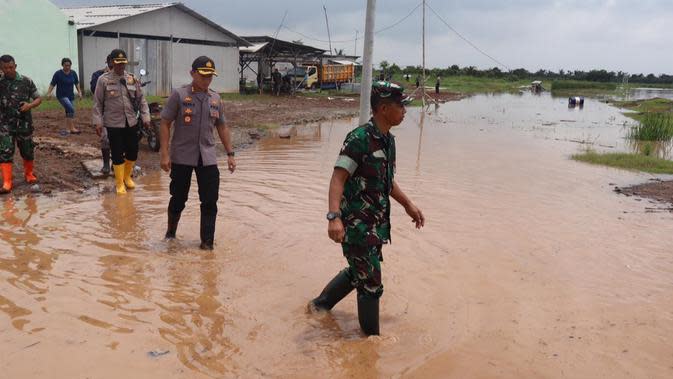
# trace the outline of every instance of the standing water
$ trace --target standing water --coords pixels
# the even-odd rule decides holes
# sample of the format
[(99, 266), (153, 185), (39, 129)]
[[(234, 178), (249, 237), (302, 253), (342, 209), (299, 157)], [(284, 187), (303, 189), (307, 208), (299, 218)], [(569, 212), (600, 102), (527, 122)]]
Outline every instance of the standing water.
[(339, 246), (327, 239), (325, 215), (328, 180), (341, 144), (355, 119), (297, 127), (291, 139), (268, 138), (240, 155), (234, 176), (223, 171), (215, 252), (198, 251), (198, 202), (195, 190), (182, 218), (176, 241), (163, 242), (169, 177), (159, 171), (138, 179), (138, 189), (126, 196), (62, 194), (52, 197), (4, 198), (0, 211), (0, 370), (7, 378), (124, 377), (160, 378), (259, 377), (400, 377), (511, 378), (534, 377), (670, 377), (673, 327), (673, 257), (671, 253), (672, 215), (645, 211), (653, 205), (615, 194), (612, 187), (648, 181), (651, 175), (582, 164), (568, 159), (589, 141), (599, 150), (629, 150), (623, 137), (628, 120), (616, 109), (588, 98), (583, 110), (567, 108), (566, 99), (528, 95), (480, 95), (424, 112), (411, 108), (403, 124), (393, 129), (398, 144), (397, 182), (426, 214), (426, 227), (419, 232), (397, 204), (393, 209), (393, 244), (384, 247), (381, 337), (361, 337), (353, 294), (345, 299), (328, 316), (307, 315), (306, 304), (345, 263)]

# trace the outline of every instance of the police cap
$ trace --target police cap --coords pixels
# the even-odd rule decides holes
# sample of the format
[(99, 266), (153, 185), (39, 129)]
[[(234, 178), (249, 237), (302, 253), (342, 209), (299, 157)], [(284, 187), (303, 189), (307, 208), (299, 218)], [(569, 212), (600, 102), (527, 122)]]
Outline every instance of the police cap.
[(206, 56), (200, 56), (193, 61), (192, 66), (192, 71), (197, 72), (202, 75), (208, 76), (212, 76), (212, 75), (216, 76), (218, 75), (215, 69), (215, 65), (212, 59)]

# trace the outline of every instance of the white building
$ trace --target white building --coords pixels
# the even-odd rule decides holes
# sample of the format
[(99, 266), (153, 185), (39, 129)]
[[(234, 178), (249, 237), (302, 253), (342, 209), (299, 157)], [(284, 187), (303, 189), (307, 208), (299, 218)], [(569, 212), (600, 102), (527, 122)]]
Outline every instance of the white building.
[(71, 59), (73, 63), (72, 69), (77, 70), (77, 33), (74, 23), (57, 7), (48, 0), (0, 0), (0, 55), (9, 54), (16, 60), (18, 72), (31, 78), (35, 83), (41, 93), (46, 92), (54, 73), (61, 68), (61, 59), (66, 57)]
[(85, 88), (89, 89), (89, 83), (92, 73), (104, 66), (106, 57), (114, 48), (122, 48), (127, 52), (129, 60), (128, 71), (138, 75), (141, 69), (145, 69), (147, 74), (142, 81), (152, 81), (146, 88), (147, 94), (168, 95), (172, 89), (191, 82), (190, 71), (192, 62), (197, 56), (205, 55), (211, 58), (215, 63), (219, 76), (212, 81), (211, 89), (220, 92), (236, 92), (239, 88), (239, 47), (250, 45), (246, 41), (180, 3), (161, 4), (100, 6), (61, 9), (65, 14), (72, 17), (77, 27), (79, 54), (79, 70)]

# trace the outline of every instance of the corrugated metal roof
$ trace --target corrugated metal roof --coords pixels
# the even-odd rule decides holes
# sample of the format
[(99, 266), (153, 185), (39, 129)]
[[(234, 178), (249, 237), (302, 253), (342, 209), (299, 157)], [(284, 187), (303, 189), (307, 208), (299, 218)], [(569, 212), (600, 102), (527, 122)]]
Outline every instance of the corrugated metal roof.
[(72, 17), (78, 30), (100, 25), (130, 17), (157, 10), (177, 5), (179, 3), (164, 3), (162, 4), (124, 5), (100, 6), (95, 6), (76, 8), (62, 8), (62, 10), (67, 16)]
[(146, 4), (136, 5), (123, 5), (97, 6), (70, 8), (62, 8), (63, 13), (72, 18), (78, 30), (85, 29), (154, 11), (171, 7), (175, 7), (207, 24), (235, 40), (239, 46), (249, 46), (250, 43), (181, 3), (177, 2), (171, 3)]
[(330, 59), (329, 61), (336, 64), (343, 65), (357, 65), (359, 66), (360, 64), (356, 62), (348, 60)]
[(250, 46), (246, 47), (240, 47), (240, 51), (242, 52), (251, 53), (255, 53), (266, 46), (269, 42), (264, 42), (262, 43), (255, 43)]

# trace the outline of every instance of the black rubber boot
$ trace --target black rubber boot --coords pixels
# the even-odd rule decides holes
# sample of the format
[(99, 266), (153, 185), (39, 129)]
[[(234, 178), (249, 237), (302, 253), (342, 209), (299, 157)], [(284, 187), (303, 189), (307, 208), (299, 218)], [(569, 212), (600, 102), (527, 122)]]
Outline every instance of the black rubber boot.
[(101, 153), (103, 162), (103, 166), (101, 170), (102, 174), (109, 175), (110, 173), (110, 149), (101, 149)]
[(200, 248), (203, 250), (213, 250), (216, 219), (216, 215), (204, 215), (202, 211), (200, 223), (200, 237), (201, 241)]
[(167, 230), (165, 236), (166, 239), (172, 239), (176, 238), (176, 233), (178, 225), (181, 215), (180, 213), (175, 214), (170, 211), (168, 211), (168, 215)]
[(311, 301), (309, 305), (318, 310), (330, 310), (340, 301), (351, 292), (354, 288), (351, 283), (350, 277), (348, 274), (348, 269), (344, 269), (337, 274), (325, 287), (319, 296)]
[(357, 300), (358, 312), (358, 316), (361, 329), (366, 335), (379, 335), (379, 298), (363, 293), (358, 293)]

